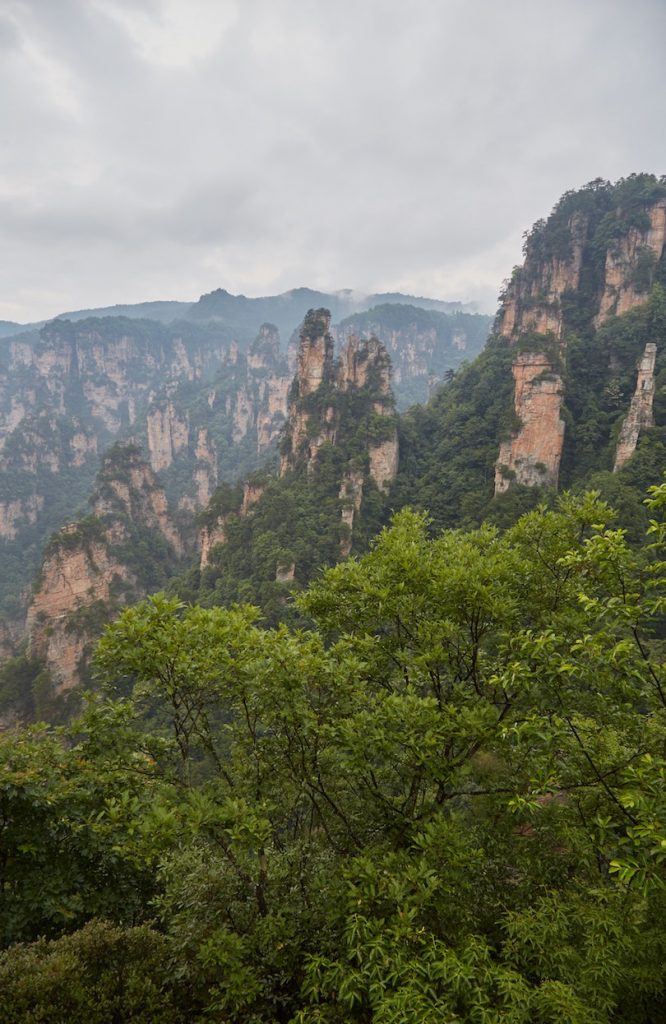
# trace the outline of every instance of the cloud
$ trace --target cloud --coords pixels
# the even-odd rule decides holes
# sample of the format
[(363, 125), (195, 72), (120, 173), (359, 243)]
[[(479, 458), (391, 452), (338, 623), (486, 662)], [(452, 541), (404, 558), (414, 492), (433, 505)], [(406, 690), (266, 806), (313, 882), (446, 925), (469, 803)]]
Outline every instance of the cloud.
[(0, 228), (8, 258), (0, 271), (0, 318), (31, 320), (73, 308), (155, 298), (193, 298), (218, 286), (252, 295), (301, 285), (369, 291), (395, 288), (492, 304), (503, 280), (520, 257), (521, 233), (549, 210), (562, 192), (598, 176), (613, 178), (639, 170), (666, 173), (666, 140), (660, 126), (666, 73), (661, 51), (666, 15), (662, 0), (616, 0), (587, 4), (563, 0), (554, 8), (526, 0), (463, 2), (459, 0), (338, 0), (63, 0), (9, 0), (0, 17)]

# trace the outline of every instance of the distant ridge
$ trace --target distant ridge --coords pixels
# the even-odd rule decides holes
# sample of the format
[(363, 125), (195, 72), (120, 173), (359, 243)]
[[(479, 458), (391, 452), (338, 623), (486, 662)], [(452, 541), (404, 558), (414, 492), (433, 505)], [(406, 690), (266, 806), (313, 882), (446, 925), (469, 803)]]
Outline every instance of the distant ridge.
[(308, 309), (322, 307), (330, 309), (334, 322), (377, 306), (389, 304), (406, 304), (424, 309), (448, 313), (463, 312), (478, 313), (476, 304), (391, 292), (366, 294), (348, 288), (328, 293), (301, 286), (275, 295), (249, 297), (242, 294), (235, 295), (223, 288), (204, 294), (195, 302), (168, 300), (158, 300), (66, 311), (42, 321), (24, 324), (0, 320), (0, 338), (9, 337), (23, 331), (38, 329), (51, 320), (57, 319), (75, 322), (90, 318), (121, 317), (152, 320), (166, 325), (179, 321), (208, 322), (222, 324), (237, 335), (239, 341), (252, 341), (260, 323), (269, 322), (277, 326), (285, 341), (302, 321)]

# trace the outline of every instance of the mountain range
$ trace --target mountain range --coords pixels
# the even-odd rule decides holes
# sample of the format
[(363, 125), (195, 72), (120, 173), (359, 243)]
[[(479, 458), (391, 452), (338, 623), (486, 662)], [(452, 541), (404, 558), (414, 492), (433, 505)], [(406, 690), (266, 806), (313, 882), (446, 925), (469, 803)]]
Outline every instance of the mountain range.
[[(428, 512), (433, 530), (491, 522), (503, 529), (539, 502), (551, 503), (558, 491), (593, 487), (614, 504), (630, 537), (639, 539), (648, 524), (641, 497), (666, 466), (666, 184), (652, 175), (634, 175), (613, 185), (599, 180), (565, 195), (526, 237), (523, 264), (510, 276), (485, 348), (489, 320), (461, 307), (396, 295), (370, 296), (368, 309), (350, 292), (327, 295), (303, 289), (270, 299), (244, 299), (219, 289), (183, 310), (175, 304), (142, 304), (142, 317), (73, 315), (3, 341), (1, 375), (0, 527), (5, 613), (2, 641), (7, 664), (0, 687), (4, 712), (26, 716), (56, 714), (79, 683), (93, 684), (88, 657), (102, 626), (126, 604), (159, 587), (204, 606), (252, 601), (268, 621), (303, 623), (291, 599), (321, 568), (364, 551), (395, 510), (408, 505)], [(90, 494), (88, 513), (75, 515)]]

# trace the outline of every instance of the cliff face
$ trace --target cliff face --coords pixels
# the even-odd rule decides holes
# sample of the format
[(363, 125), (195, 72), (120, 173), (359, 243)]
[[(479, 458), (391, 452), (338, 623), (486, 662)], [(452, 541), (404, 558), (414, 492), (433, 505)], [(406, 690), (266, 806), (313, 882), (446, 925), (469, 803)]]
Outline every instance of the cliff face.
[[(622, 233), (608, 249), (605, 260), (603, 289), (595, 322), (598, 327), (610, 315), (622, 315), (646, 301), (644, 278), (662, 259), (666, 242), (666, 199), (662, 199), (647, 208), (643, 222), (640, 226), (632, 226)], [(621, 221), (618, 226), (622, 229)]]
[[(663, 187), (637, 176), (614, 187), (595, 182), (580, 193), (565, 196), (547, 222), (538, 223), (526, 242), (524, 265), (516, 270), (506, 289), (496, 321), (495, 342), (516, 348), (513, 366), (515, 415), (521, 426), (501, 444), (496, 467), (495, 492), (502, 493), (515, 483), (531, 486), (557, 487), (565, 437), (563, 405), (567, 400), (566, 375), (570, 373), (569, 344), (572, 337), (587, 346), (590, 359), (603, 360), (611, 319), (646, 306), (654, 284), (665, 277), (666, 203)], [(639, 431), (651, 422), (651, 401), (648, 378), (654, 378), (655, 354), (645, 354), (638, 382), (643, 394), (634, 398), (620, 436), (615, 468), (621, 466), (635, 449)], [(603, 326), (605, 333), (599, 343), (598, 355), (593, 354), (596, 334)], [(618, 358), (610, 351), (610, 369)], [(612, 390), (618, 383), (608, 380), (607, 387)]]
[(434, 387), (450, 376), (464, 360), (471, 360), (480, 352), (487, 338), (491, 324), (491, 318), (462, 312), (448, 313), (399, 304), (384, 304), (361, 314), (352, 315), (331, 330), (341, 350), (350, 336), (365, 339), (373, 337), (380, 341), (390, 356), (392, 368), (392, 386), (398, 408), (405, 409), (414, 403), (427, 401)]
[[(139, 599), (158, 578), (159, 565), (174, 564), (184, 551), (183, 542), (169, 515), (166, 498), (149, 466), (144, 463), (137, 446), (115, 446), (104, 460), (92, 504), (92, 514), (82, 521), (65, 526), (53, 536), (47, 547), (36, 587), (28, 611), (26, 625), (30, 655), (45, 660), (57, 693), (78, 685), (84, 672), (88, 646), (98, 635), (106, 621), (125, 603)], [(139, 554), (140, 544), (147, 554)]]
[(622, 423), (617, 445), (614, 464), (615, 473), (622, 467), (635, 451), (641, 431), (653, 425), (653, 406), (655, 387), (655, 370), (657, 347), (655, 343), (647, 343), (639, 364), (635, 391), (632, 397), (629, 411)]
[(527, 352), (516, 355), (513, 365), (515, 411), (521, 422), (520, 432), (501, 443), (495, 479), (495, 493), (503, 493), (514, 482), (529, 486), (557, 487), (564, 434), (564, 423), (561, 417), (563, 386), (561, 377), (554, 371), (551, 360), (539, 353)]
[(77, 512), (92, 489), (100, 455), (116, 438), (133, 438), (145, 445), (152, 469), (157, 472), (172, 502), (190, 517), (207, 503), (219, 481), (252, 471), (266, 458), (270, 459), (285, 420), (289, 380), (276, 329), (265, 323), (246, 352), (215, 329), (183, 325), (182, 331), (148, 321), (108, 320), (54, 321), (41, 331), (11, 339), (0, 353), (0, 600), (16, 600), (38, 566), (39, 551), (49, 534)]
[(84, 539), (77, 525), (62, 528), (44, 559), (39, 585), (28, 611), (26, 626), (30, 655), (44, 659), (57, 693), (69, 689), (79, 682), (84, 652), (93, 632), (85, 615), (95, 604), (108, 606), (115, 588), (129, 587), (133, 592), (136, 588), (136, 579), (128, 568), (110, 555), (106, 539), (97, 542)]
[[(298, 350), (296, 375), (290, 389), (285, 430), (281, 446), (280, 477), (293, 470), (299, 463), (303, 462), (308, 472), (312, 470), (318, 451), (325, 442), (335, 443), (336, 419), (334, 406), (326, 403), (325, 393), (318, 394), (324, 383), (332, 385), (336, 375), (333, 338), (330, 333), (330, 313), (326, 310), (310, 311), (303, 324)], [(320, 402), (308, 401), (315, 394), (320, 398)]]
[(498, 316), (497, 333), (511, 342), (530, 331), (542, 334), (554, 334), (557, 339), (561, 337), (563, 328), (562, 297), (566, 292), (575, 291), (579, 285), (588, 225), (587, 218), (574, 212), (567, 225), (569, 240), (568, 253), (564, 256), (553, 255), (543, 258), (527, 245), (524, 268), (515, 275), (507, 287)]
[(168, 401), (164, 404), (150, 409), (147, 416), (147, 435), (149, 456), (152, 469), (157, 472), (167, 468), (173, 463), (175, 457), (187, 448), (189, 440), (189, 419), (186, 414), (177, 411), (172, 401)]
[[(300, 338), (296, 376), (292, 385), (286, 426), (281, 447), (280, 476), (303, 468), (310, 477), (316, 472), (320, 453), (326, 443), (342, 451), (355, 451), (355, 465), (349, 465), (338, 484), (342, 528), (341, 551), (347, 555), (351, 549), (353, 525), (361, 510), (364, 492), (368, 481), (372, 481), (381, 492), (387, 492), (398, 472), (398, 442), (394, 400), (391, 385), (391, 362), (385, 348), (377, 338), (361, 339), (351, 334), (345, 341), (339, 359), (335, 359), (328, 312), (322, 310), (310, 313), (304, 322)], [(362, 458), (365, 468), (358, 464)]]

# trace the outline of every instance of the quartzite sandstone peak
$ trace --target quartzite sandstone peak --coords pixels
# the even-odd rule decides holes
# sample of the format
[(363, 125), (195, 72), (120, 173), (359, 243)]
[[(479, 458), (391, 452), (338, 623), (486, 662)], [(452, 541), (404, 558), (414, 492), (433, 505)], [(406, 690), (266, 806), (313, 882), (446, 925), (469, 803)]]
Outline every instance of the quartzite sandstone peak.
[(98, 637), (101, 626), (122, 605), (140, 598), (159, 581), (159, 564), (174, 566), (184, 553), (183, 541), (169, 514), (166, 497), (149, 465), (145, 464), (138, 446), (117, 444), (104, 458), (91, 504), (91, 515), (78, 522), (68, 524), (53, 536), (47, 547), (33, 597), (28, 610), (26, 626), (30, 655), (43, 659), (58, 693), (68, 689), (80, 682), (88, 643)]
[[(575, 209), (576, 194), (566, 194), (547, 222), (538, 223), (526, 241), (524, 266), (517, 268), (505, 291), (495, 327), (498, 339), (516, 349), (513, 365), (515, 414), (521, 426), (501, 443), (495, 475), (495, 493), (501, 493), (515, 483), (531, 486), (557, 487), (565, 435), (563, 372), (567, 365), (567, 345), (571, 331), (594, 333), (610, 319), (647, 304), (651, 288), (664, 274), (666, 238), (666, 187), (653, 179), (644, 184), (638, 175), (613, 188), (596, 182), (578, 194), (581, 208)], [(656, 350), (650, 349), (643, 358), (637, 387), (641, 394), (633, 401), (618, 443), (615, 467), (622, 465), (634, 451), (640, 430), (651, 424), (650, 375), (653, 380)]]

